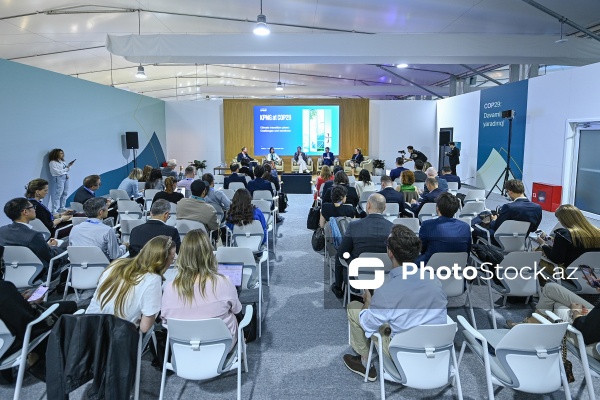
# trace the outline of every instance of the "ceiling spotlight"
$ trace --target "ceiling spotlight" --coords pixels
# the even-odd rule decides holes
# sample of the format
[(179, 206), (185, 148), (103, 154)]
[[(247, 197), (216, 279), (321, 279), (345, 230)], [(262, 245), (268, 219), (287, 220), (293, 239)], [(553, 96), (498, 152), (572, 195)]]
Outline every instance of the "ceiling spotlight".
[(400, 69), (403, 69), (408, 67), (408, 64), (404, 63), (400, 63), (402, 64), (397, 64), (397, 66), (396, 67)]
[(266, 23), (266, 16), (263, 14), (262, 9), (262, 0), (260, 2), (260, 13), (257, 17), (257, 22), (255, 27), (253, 31), (254, 34), (260, 36), (265, 36), (270, 34), (270, 30)]
[(277, 84), (276, 89), (277, 91), (281, 91), (283, 90), (283, 86), (281, 82), (279, 81)]
[(140, 65), (137, 70), (135, 77), (139, 79), (146, 79), (146, 77), (147, 77), (145, 73), (144, 68), (142, 65)]
[(558, 44), (567, 42), (568, 40), (567, 38), (563, 38), (563, 22), (561, 22), (560, 29), (560, 39), (559, 39), (554, 42)]

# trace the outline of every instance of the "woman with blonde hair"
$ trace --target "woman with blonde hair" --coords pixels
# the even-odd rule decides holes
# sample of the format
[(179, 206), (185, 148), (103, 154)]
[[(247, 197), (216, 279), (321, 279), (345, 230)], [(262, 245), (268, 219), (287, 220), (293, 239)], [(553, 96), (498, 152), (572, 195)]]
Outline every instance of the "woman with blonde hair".
[(185, 196), (181, 193), (175, 191), (176, 187), (176, 183), (173, 177), (168, 177), (164, 179), (164, 185), (165, 187), (163, 191), (157, 192), (153, 199), (152, 203), (153, 202), (159, 199), (164, 199), (172, 203), (177, 203)]
[(232, 347), (236, 343), (238, 323), (235, 314), (241, 313), (242, 307), (235, 287), (228, 277), (218, 273), (216, 258), (208, 234), (201, 230), (192, 230), (186, 234), (182, 243), (176, 264), (177, 268), (177, 274), (174, 280), (166, 284), (162, 298), (162, 306), (161, 317), (168, 323), (169, 318), (192, 320), (215, 318), (221, 318), (229, 329), (233, 337)]
[(133, 258), (121, 258), (114, 261), (107, 267), (100, 277), (98, 285), (90, 304), (85, 314), (111, 314), (139, 325), (140, 330), (145, 333), (152, 327), (156, 317), (161, 308), (161, 303), (163, 275), (175, 258), (176, 244), (170, 237), (161, 235), (153, 238), (145, 245), (137, 256)]
[(314, 196), (315, 201), (317, 197), (320, 192), (321, 187), (324, 183), (328, 181), (333, 180), (333, 175), (331, 169), (328, 165), (323, 165), (321, 169), (320, 175), (318, 176), (316, 186), (316, 190)]
[(151, 165), (147, 165), (143, 168), (142, 177), (142, 178), (137, 181), (141, 182), (145, 182), (144, 183), (149, 181), (151, 172), (152, 172), (153, 168)]
[(542, 250), (547, 258), (555, 264), (561, 264), (566, 267), (584, 253), (590, 251), (600, 249), (600, 229), (591, 224), (576, 206), (568, 204), (563, 204), (555, 211), (555, 215), (562, 226), (553, 232), (553, 240), (544, 239), (546, 235), (541, 235), (537, 240), (542, 246)]
[(142, 197), (143, 195), (139, 190), (138, 180), (141, 178), (143, 173), (141, 169), (135, 167), (129, 174), (127, 178), (122, 181), (117, 189), (125, 190), (130, 198), (135, 199)]

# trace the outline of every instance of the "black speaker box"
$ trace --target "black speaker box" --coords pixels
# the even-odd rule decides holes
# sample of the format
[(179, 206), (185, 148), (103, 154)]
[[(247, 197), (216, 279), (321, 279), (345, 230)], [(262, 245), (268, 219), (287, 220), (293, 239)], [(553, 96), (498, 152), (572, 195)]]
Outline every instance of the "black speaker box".
[(138, 132), (126, 132), (126, 145), (127, 149), (139, 149), (138, 134)]
[(312, 175), (308, 173), (283, 173), (281, 180), (284, 184), (283, 187), (283, 191), (287, 194), (312, 194), (312, 188), (311, 183)]
[(439, 135), (439, 145), (448, 145), (449, 142), (452, 141), (451, 135), (451, 131), (448, 131), (440, 130)]

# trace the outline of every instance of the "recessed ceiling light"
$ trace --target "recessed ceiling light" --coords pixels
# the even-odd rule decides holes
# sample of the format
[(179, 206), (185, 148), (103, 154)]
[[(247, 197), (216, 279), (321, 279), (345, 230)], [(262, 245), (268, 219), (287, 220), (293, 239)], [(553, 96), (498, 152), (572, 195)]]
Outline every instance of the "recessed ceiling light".
[(396, 67), (401, 69), (409, 67), (408, 66), (408, 64), (404, 63), (400, 63), (402, 64), (398, 64)]

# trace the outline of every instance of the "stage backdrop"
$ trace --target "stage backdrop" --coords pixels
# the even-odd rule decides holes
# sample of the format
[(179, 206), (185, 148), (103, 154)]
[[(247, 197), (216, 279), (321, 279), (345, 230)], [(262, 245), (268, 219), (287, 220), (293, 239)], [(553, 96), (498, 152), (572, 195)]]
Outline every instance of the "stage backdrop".
[[(350, 158), (354, 152), (354, 148), (361, 147), (365, 156), (369, 156), (369, 99), (278, 99), (274, 100), (260, 99), (224, 99), (223, 104), (224, 148), (225, 160), (228, 165), (244, 146), (248, 148), (248, 153), (254, 158), (260, 161), (267, 151), (255, 150), (254, 145), (254, 106), (295, 106), (310, 105), (339, 106), (339, 154), (341, 163)], [(286, 172), (291, 172), (291, 156), (282, 156)], [(315, 167), (319, 156), (312, 156)]]
[[(525, 80), (488, 89), (481, 91), (480, 104), (478, 149), (477, 166), (477, 179), (476, 186), (490, 191), (494, 184), (505, 168), (507, 159), (509, 127), (509, 119), (502, 118), (501, 113), (506, 110), (515, 110), (515, 116), (512, 131), (510, 167), (516, 179), (522, 179), (527, 105), (528, 81)], [(498, 185), (502, 186), (503, 178)]]

